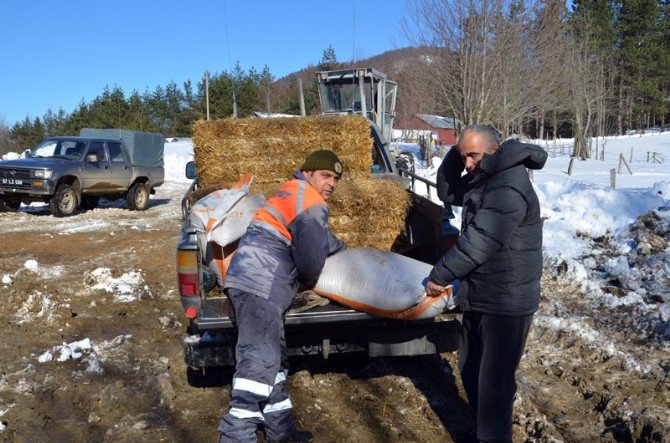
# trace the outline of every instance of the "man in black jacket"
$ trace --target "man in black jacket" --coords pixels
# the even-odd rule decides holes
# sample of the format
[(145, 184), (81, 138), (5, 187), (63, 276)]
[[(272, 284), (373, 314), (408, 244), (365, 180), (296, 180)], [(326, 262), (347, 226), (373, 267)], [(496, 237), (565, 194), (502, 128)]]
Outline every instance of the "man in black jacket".
[[(463, 310), (463, 332), (459, 356), (459, 369), (469, 403), (477, 419), (477, 438), (481, 441), (512, 441), (512, 406), (516, 390), (515, 373), (519, 363), (533, 316), (539, 305), (542, 264), (542, 223), (539, 203), (525, 168), (542, 169), (548, 155), (541, 147), (510, 140), (501, 144), (497, 131), (489, 125), (471, 125), (461, 133), (457, 146), (448, 152), (438, 172), (438, 194), (445, 203), (463, 206), (461, 235), (456, 245), (446, 252), (432, 270), (426, 290), (429, 295), (438, 294), (453, 280), (460, 279), (462, 284), (459, 294), (460, 304)], [(463, 168), (468, 173), (462, 176)]]

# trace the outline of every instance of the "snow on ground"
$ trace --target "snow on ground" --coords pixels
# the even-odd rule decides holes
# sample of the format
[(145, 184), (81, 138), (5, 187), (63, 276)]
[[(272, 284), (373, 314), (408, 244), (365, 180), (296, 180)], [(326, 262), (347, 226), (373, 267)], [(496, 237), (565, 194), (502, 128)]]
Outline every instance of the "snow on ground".
[(30, 294), (27, 299), (21, 302), (21, 305), (14, 315), (14, 319), (19, 325), (37, 320), (42, 319), (50, 323), (54, 322), (56, 318), (55, 315), (59, 306), (58, 302), (54, 302), (49, 294), (45, 294), (39, 291)]
[(132, 335), (120, 335), (109, 341), (103, 340), (96, 344), (88, 338), (69, 343), (64, 343), (49, 350), (45, 351), (36, 358), (39, 363), (55, 362), (65, 362), (69, 360), (80, 360), (87, 365), (86, 371), (101, 374), (104, 372), (100, 363), (105, 361), (113, 348), (122, 346), (132, 338)]
[(92, 285), (88, 288), (92, 291), (101, 290), (114, 294), (115, 300), (121, 302), (132, 302), (143, 296), (150, 296), (151, 294), (140, 272), (132, 270), (123, 274), (118, 277), (114, 277), (110, 268), (98, 268), (91, 272), (86, 278), (87, 282)]
[(193, 159), (193, 148), (191, 139), (187, 138), (171, 142), (166, 142), (165, 145), (164, 159), (165, 165), (165, 181), (190, 182), (185, 176), (185, 167), (187, 163)]

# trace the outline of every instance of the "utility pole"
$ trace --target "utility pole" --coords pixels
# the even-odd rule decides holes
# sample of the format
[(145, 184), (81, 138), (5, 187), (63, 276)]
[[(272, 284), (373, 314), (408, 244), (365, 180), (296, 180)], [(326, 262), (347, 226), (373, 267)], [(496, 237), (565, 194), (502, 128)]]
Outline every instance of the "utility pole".
[(207, 69), (205, 72), (205, 79), (206, 99), (206, 120), (209, 121), (210, 119), (209, 98), (209, 73)]
[(305, 104), (304, 97), (302, 80), (303, 79), (299, 78), (298, 79), (299, 98), (300, 106), (301, 116), (306, 116)]

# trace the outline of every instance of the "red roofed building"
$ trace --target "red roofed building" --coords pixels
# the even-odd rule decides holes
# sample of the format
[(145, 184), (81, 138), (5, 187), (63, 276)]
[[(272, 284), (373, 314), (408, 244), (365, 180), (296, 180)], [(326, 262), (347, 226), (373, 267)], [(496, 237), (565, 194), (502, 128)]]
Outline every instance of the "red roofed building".
[(435, 132), (438, 136), (436, 141), (438, 145), (447, 145), (451, 146), (456, 144), (457, 138), (459, 133), (458, 126), (458, 121), (454, 118), (444, 117), (435, 115), (419, 114), (414, 114), (409, 122), (401, 122), (393, 126), (396, 129), (406, 131), (418, 130)]

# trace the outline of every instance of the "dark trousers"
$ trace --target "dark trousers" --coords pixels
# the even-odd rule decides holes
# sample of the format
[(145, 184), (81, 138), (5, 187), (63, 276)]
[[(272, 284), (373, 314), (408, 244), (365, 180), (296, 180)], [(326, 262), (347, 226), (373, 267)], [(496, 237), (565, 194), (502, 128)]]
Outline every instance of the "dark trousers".
[(516, 390), (515, 373), (523, 352), (533, 315), (519, 316), (505, 316), (486, 314), (474, 311), (464, 311), (463, 316), (463, 326), (459, 354), (459, 369), (470, 407), (476, 415), (477, 425), (477, 438), (481, 441), (494, 442), (512, 442), (512, 408)]

